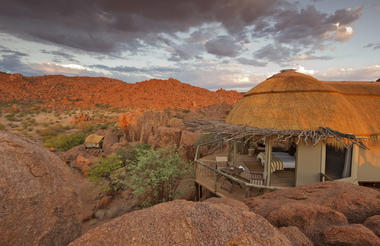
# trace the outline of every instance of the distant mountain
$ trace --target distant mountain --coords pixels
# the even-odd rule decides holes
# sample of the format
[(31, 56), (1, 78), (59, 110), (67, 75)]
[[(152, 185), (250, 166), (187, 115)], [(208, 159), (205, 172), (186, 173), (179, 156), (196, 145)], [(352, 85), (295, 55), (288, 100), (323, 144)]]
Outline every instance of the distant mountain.
[(243, 95), (235, 91), (228, 91), (220, 89), (215, 92), (187, 84), (171, 78), (168, 80), (153, 79), (146, 81), (130, 84), (119, 80), (102, 77), (69, 77), (61, 75), (54, 75), (27, 77), (20, 74), (12, 74), (0, 73), (0, 101), (5, 102), (12, 102), (14, 101), (26, 103), (39, 102), (49, 108), (92, 108), (98, 106), (124, 108), (165, 109), (194, 109), (216, 104), (235, 104)]

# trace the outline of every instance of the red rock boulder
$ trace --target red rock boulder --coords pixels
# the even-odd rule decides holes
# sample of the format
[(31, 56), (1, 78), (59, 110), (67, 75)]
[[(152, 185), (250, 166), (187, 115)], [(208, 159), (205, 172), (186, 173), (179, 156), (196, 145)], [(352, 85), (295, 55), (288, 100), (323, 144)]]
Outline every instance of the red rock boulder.
[(343, 245), (350, 246), (380, 246), (380, 240), (374, 233), (364, 226), (360, 224), (349, 224), (351, 225), (337, 226), (332, 226), (324, 229), (321, 233), (321, 238), (320, 245), (333, 246), (339, 246)]
[(90, 160), (86, 158), (81, 155), (78, 155), (75, 161), (71, 163), (71, 166), (80, 170), (83, 175), (87, 175), (89, 168), (91, 164)]
[(119, 136), (115, 133), (109, 130), (107, 130), (104, 135), (104, 138), (102, 146), (103, 151), (107, 154), (111, 154), (113, 151), (113, 150), (112, 146), (117, 143), (119, 142)]
[(181, 129), (173, 128), (162, 126), (157, 128), (153, 136), (152, 134), (148, 140), (148, 144), (155, 148), (165, 147), (166, 146), (171, 145), (171, 146), (175, 145), (178, 147), (180, 142), (181, 136)]
[(252, 211), (266, 217), (268, 216), (270, 212), (279, 208), (287, 203), (302, 202), (308, 202), (328, 207), (344, 214), (350, 223), (362, 223), (369, 217), (375, 215), (380, 214), (380, 193), (373, 189), (349, 183), (336, 181), (334, 182), (326, 182), (300, 186), (288, 189), (271, 192), (258, 197), (254, 197), (246, 199), (245, 202)]
[(20, 245), (66, 245), (81, 234), (81, 220), (78, 196), (72, 185), (75, 181), (72, 175), (72, 171), (54, 154), (28, 139), (5, 131), (0, 131), (0, 245), (4, 246), (9, 245), (15, 246)]
[(376, 216), (369, 217), (364, 223), (365, 226), (371, 230), (379, 237), (380, 237), (380, 215), (374, 215)]
[(307, 237), (295, 226), (290, 226), (286, 227), (281, 227), (278, 229), (281, 233), (285, 235), (292, 244), (294, 246), (312, 246), (314, 245), (311, 240)]
[(324, 206), (319, 205), (306, 202), (295, 202), (291, 203), (287, 203), (280, 207), (280, 208), (273, 211), (265, 218), (276, 227), (292, 226), (296, 226), (307, 236), (316, 244), (319, 240), (319, 235), (320, 231), (329, 226), (334, 225), (343, 225), (348, 224), (346, 217), (341, 213)]
[(106, 245), (196, 245), (291, 245), (287, 238), (262, 217), (249, 211), (245, 205), (239, 202), (222, 199), (212, 199), (208, 201), (195, 203), (190, 201), (178, 200), (172, 202), (162, 203), (150, 208), (129, 213), (114, 219), (89, 231), (78, 239), (71, 243), (70, 246), (82, 246), (89, 245), (93, 246)]
[(193, 160), (195, 156), (195, 155), (196, 145), (195, 147), (196, 142), (200, 137), (203, 134), (199, 131), (193, 132), (187, 130), (183, 130), (181, 134), (181, 137), (179, 145), (185, 157), (189, 160)]

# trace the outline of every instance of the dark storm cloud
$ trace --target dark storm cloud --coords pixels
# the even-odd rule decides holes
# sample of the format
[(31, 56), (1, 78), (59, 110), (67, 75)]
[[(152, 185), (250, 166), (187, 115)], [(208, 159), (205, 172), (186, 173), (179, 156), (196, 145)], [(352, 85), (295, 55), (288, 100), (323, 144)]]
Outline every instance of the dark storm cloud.
[(218, 36), (218, 37), (212, 40), (208, 41), (205, 45), (205, 47), (208, 53), (213, 54), (219, 56), (223, 56), (234, 57), (238, 55), (241, 49), (241, 45), (235, 41), (232, 37), (228, 36)]
[(338, 36), (341, 27), (344, 27), (351, 24), (359, 18), (362, 10), (360, 7), (353, 10), (347, 9), (334, 11), (336, 12), (331, 15), (318, 11), (314, 6), (310, 6), (300, 10), (296, 8), (285, 10), (276, 14), (274, 17), (276, 24), (271, 28), (264, 30), (264, 34), (268, 34), (273, 35), (273, 38), (278, 42), (297, 45), (319, 47), (321, 41), (332, 39), (339, 41), (345, 41), (343, 37)]
[[(153, 0), (126, 1), (122, 0), (55, 0), (3, 0), (0, 9), (0, 32), (8, 33), (27, 40), (46, 42), (87, 51), (105, 54), (119, 54), (125, 51), (132, 52), (139, 52), (147, 46), (151, 46), (165, 49), (171, 53), (170, 60), (175, 61), (195, 59), (200, 59), (203, 53), (207, 52), (218, 56), (235, 57), (241, 52), (241, 44), (245, 42), (252, 42), (251, 38), (269, 37), (277, 42), (293, 46), (293, 49), (316, 49), (321, 48), (326, 40), (345, 41), (351, 36), (345, 32), (345, 27), (351, 24), (359, 18), (362, 8), (351, 10), (345, 9), (338, 10), (332, 14), (323, 13), (312, 6), (300, 9), (298, 2), (289, 2), (282, 0), (176, 0), (157, 1)], [(190, 38), (184, 38), (175, 34), (179, 32), (187, 32), (193, 28), (199, 29), (205, 25), (211, 25), (216, 23), (225, 29), (225, 34), (208, 28), (207, 34), (194, 32)], [(179, 42), (167, 44), (159, 37), (164, 33), (168, 38)], [(286, 50), (282, 49), (283, 55), (289, 55)], [(212, 36), (206, 35), (214, 31)], [(258, 55), (263, 56), (259, 50)], [(267, 57), (274, 56), (270, 53)]]
[(4, 0), (0, 12), (1, 30), (24, 38), (50, 42), (89, 51), (102, 52), (106, 53), (124, 48), (131, 49), (138, 49), (146, 39), (154, 39), (150, 36), (162, 33), (172, 33), (180, 31), (186, 31), (191, 27), (197, 27), (204, 23), (219, 22), (232, 33), (237, 33), (243, 30), (245, 26), (253, 23), (257, 19), (264, 15), (273, 13), (280, 1), (276, 0), (211, 0), (205, 1), (201, 0), (185, 1), (170, 0), (164, 1), (149, 1), (145, 0), (135, 1), (121, 1), (91, 0), (77, 1), (71, 0), (59, 1), (38, 0), (34, 1), (24, 0)]

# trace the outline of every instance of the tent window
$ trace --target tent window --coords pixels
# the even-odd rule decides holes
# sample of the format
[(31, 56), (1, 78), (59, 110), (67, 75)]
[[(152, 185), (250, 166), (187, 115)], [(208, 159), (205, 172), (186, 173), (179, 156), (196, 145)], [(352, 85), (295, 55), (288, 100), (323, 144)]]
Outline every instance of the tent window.
[(335, 146), (326, 145), (326, 161), (325, 174), (334, 179), (346, 178), (351, 176), (352, 154), (352, 147), (348, 148), (338, 148)]

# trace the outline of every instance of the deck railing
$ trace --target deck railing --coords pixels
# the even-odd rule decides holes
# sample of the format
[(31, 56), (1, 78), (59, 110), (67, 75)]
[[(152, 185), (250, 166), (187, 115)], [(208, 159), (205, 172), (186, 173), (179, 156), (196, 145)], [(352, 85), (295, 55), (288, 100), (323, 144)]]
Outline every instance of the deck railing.
[[(256, 184), (252, 184), (223, 172), (217, 168), (216, 161), (212, 161), (215, 165), (211, 165), (200, 160), (200, 147), (217, 143), (216, 147), (212, 151), (207, 153), (208, 156), (214, 153), (219, 149), (218, 144), (220, 144), (220, 148), (222, 151), (224, 144), (224, 139), (220, 140), (212, 141), (200, 144), (197, 146), (194, 160), (195, 166), (195, 181), (199, 184), (204, 186), (212, 192), (220, 196), (229, 196), (228, 192), (223, 191), (219, 188), (220, 186), (219, 178), (223, 177), (233, 183), (238, 184), (241, 188), (242, 198), (261, 194), (266, 192), (280, 189), (284, 189), (284, 187), (270, 186)], [(230, 197), (236, 197), (232, 193)]]

